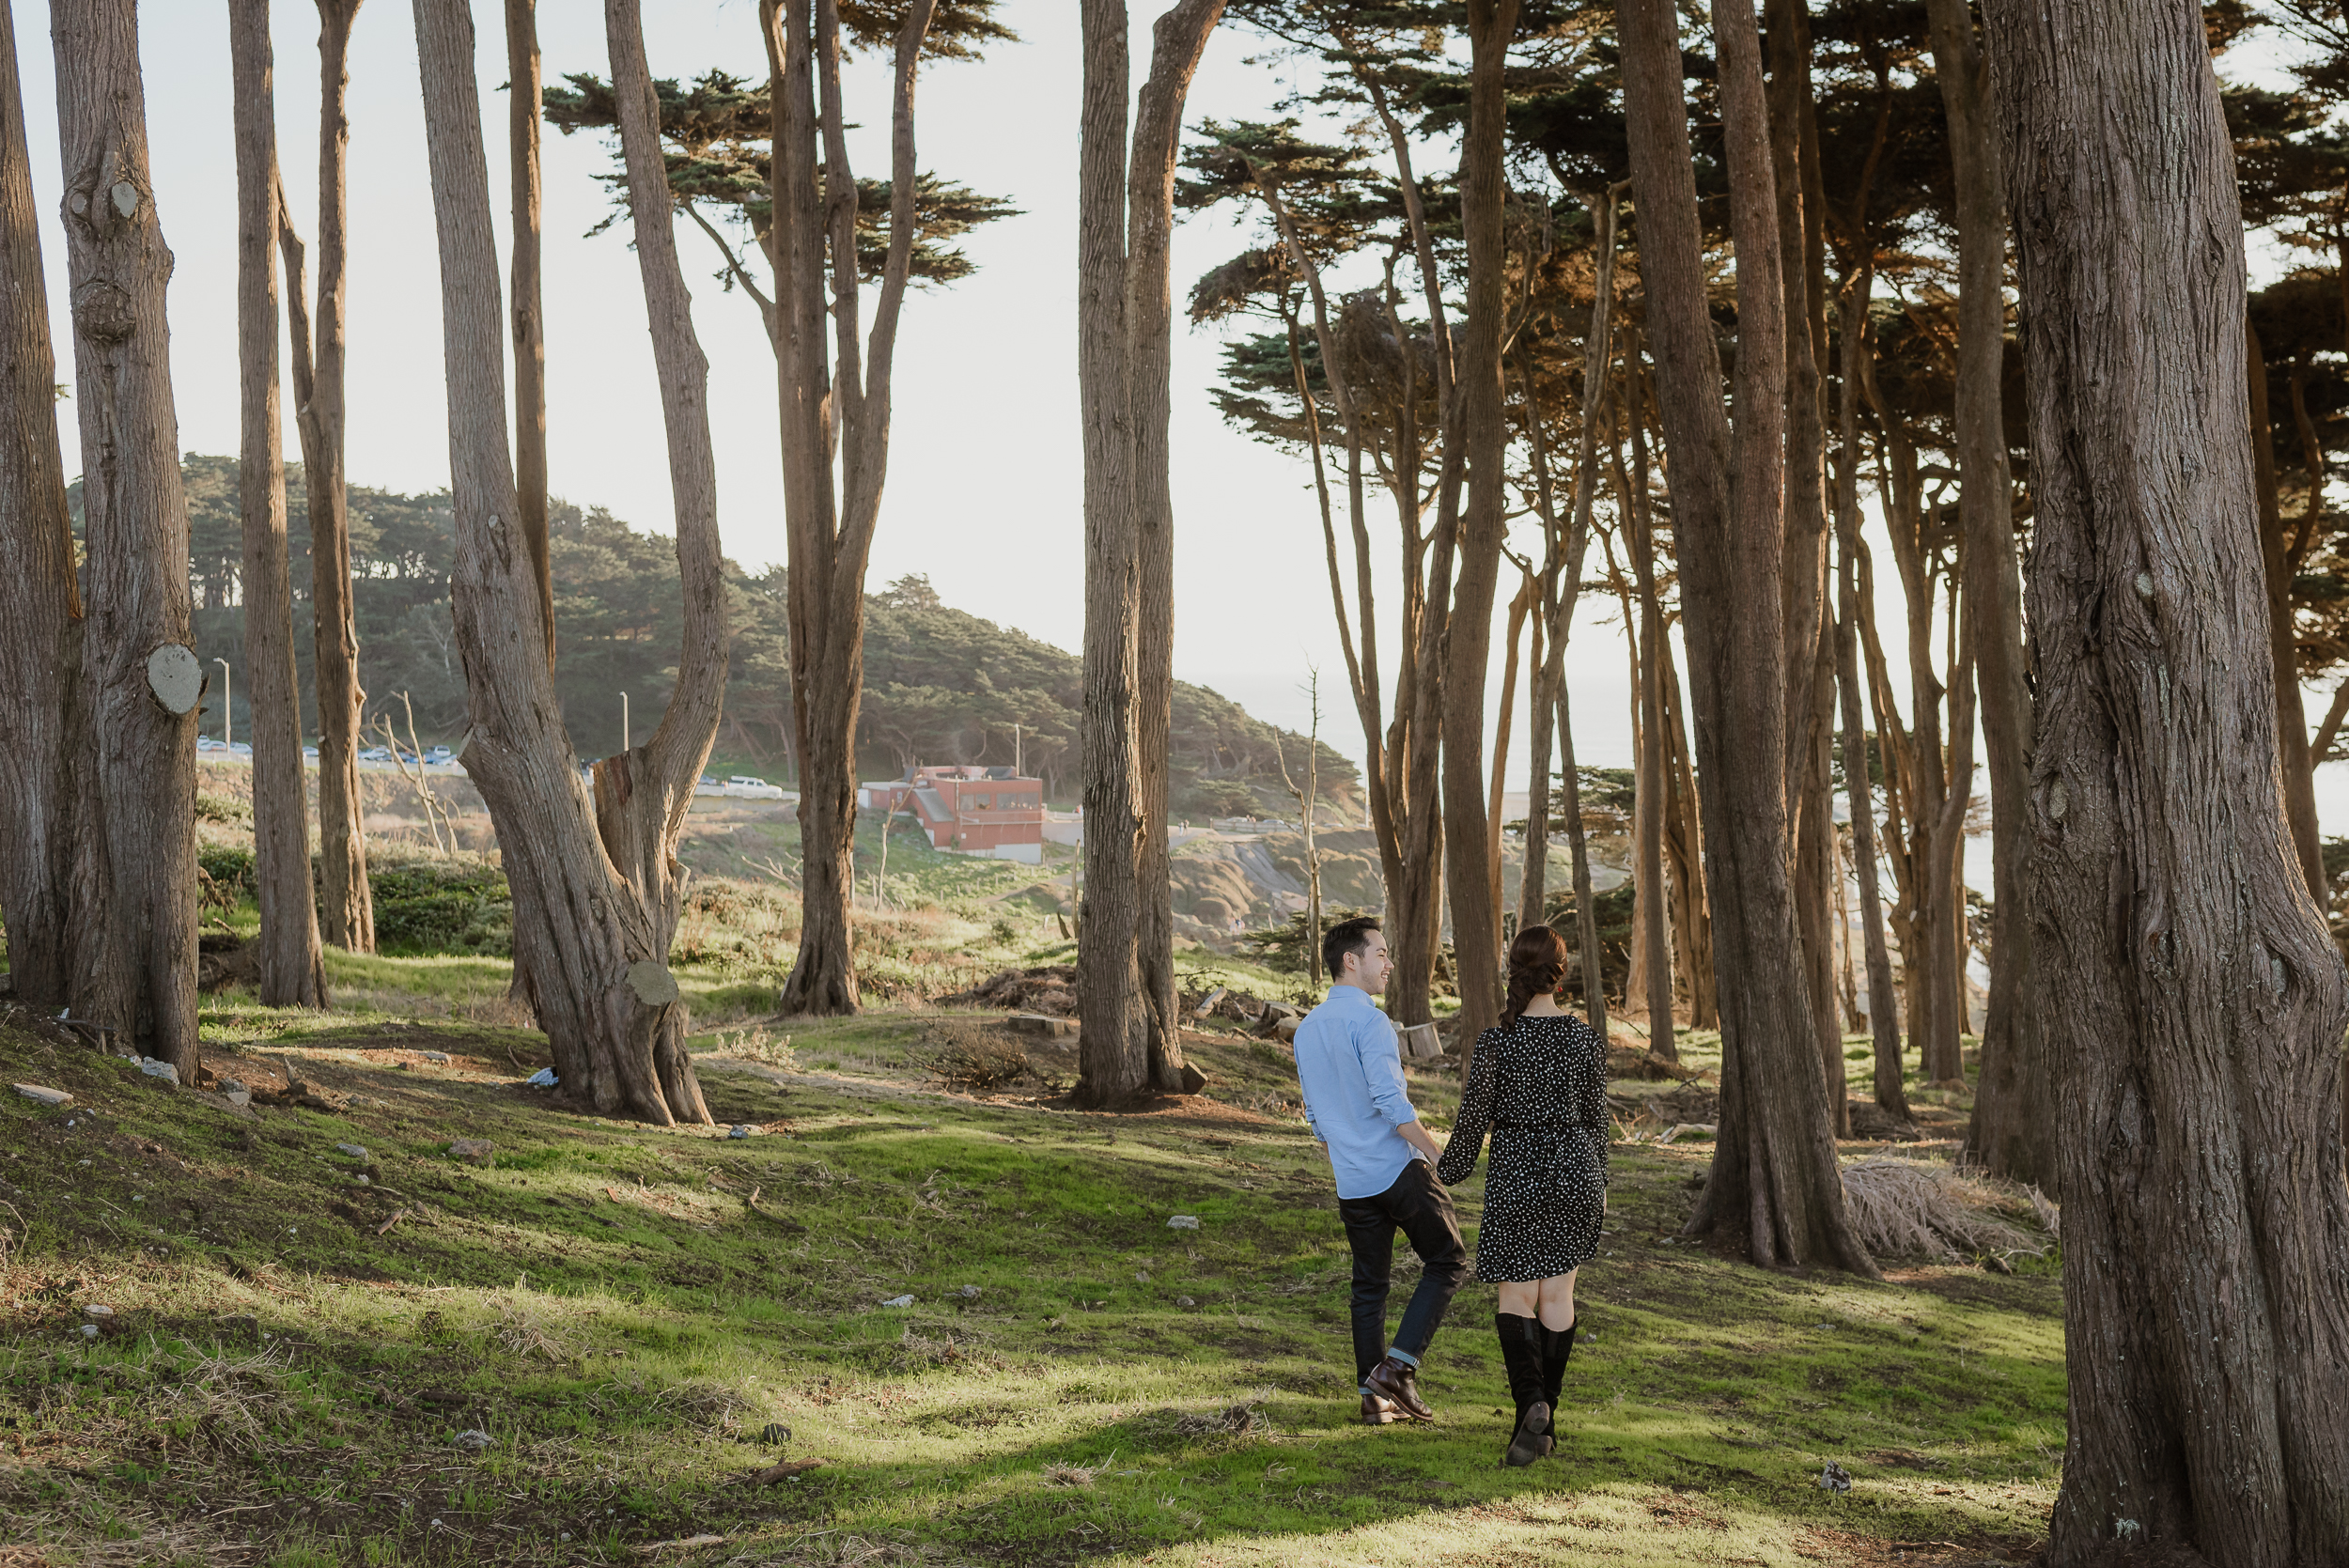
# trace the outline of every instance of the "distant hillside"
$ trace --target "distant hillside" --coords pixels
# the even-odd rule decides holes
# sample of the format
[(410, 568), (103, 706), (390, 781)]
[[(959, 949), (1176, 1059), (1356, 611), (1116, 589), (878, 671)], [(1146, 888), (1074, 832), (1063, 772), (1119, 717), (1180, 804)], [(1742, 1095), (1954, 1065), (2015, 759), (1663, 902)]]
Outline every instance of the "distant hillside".
[[(910, 576), (869, 598), (859, 755), (863, 777), (894, 775), (909, 763), (1010, 764), (1017, 754), (1058, 801), (1078, 790), (1081, 662), (1077, 656), (941, 602), (926, 579)], [(669, 537), (634, 529), (603, 509), (557, 502), (551, 529), (557, 620), (557, 683), (575, 744), (586, 757), (608, 753), (621, 745), (620, 692), (629, 694), (631, 738), (641, 741), (657, 721), (673, 682), (680, 610), (674, 546)], [(464, 729), (464, 684), (446, 598), (454, 527), (445, 492), (409, 496), (355, 486), (350, 494), (362, 676), (371, 718), (412, 702), (423, 739), (455, 739)], [(1295, 815), (1281, 784), (1277, 745), (1301, 778), (1306, 740), (1260, 722), (1211, 690), (1177, 684), (1171, 743), (1171, 811), (1177, 816)], [(779, 566), (754, 575), (730, 564), (732, 672), (714, 768), (790, 777), (792, 728), (785, 571)], [(199, 657), (230, 662), (238, 736), (246, 728), (237, 459), (191, 454), (182, 460), (191, 513), (191, 565)], [(301, 465), (288, 464), (288, 527), (305, 733), (313, 733), (309, 536)], [(1324, 797), (1358, 816), (1354, 765), (1324, 744), (1319, 764)], [(218, 727), (217, 698), (208, 699), (208, 730)], [(70, 495), (78, 522), (79, 484)]]

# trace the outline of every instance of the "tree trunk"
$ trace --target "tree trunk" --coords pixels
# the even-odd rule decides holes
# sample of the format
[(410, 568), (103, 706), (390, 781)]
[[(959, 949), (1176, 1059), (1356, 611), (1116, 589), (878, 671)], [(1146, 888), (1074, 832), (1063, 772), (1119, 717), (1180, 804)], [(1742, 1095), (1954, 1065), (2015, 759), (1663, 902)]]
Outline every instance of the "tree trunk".
[[(1668, 619), (1662, 618), (1659, 605), (1657, 676), (1660, 705), (1658, 732), (1663, 779), (1661, 831), (1669, 882), (1674, 970), (1687, 988), (1691, 1029), (1718, 1027), (1709, 915), (1703, 881), (1702, 835), (1676, 662), (1672, 656)], [(1641, 351), (1636, 337), (1626, 351), (1627, 420), (1632, 466), (1627, 475), (1617, 452), (1613, 477), (1619, 504), (1630, 520), (1635, 568), (1653, 582), (1657, 554), (1649, 488), (1645, 379), (1640, 368)]]
[(1595, 252), (1593, 307), (1585, 339), (1582, 391), (1569, 525), (1563, 537), (1555, 516), (1546, 439), (1535, 409), (1530, 371), (1526, 379), (1524, 397), (1537, 502), (1545, 531), (1545, 567), (1542, 600), (1546, 656), (1534, 679), (1528, 828), (1519, 908), (1519, 928), (1545, 920), (1548, 823), (1550, 717), (1564, 688), (1564, 656), (1596, 488), (1595, 458), (1598, 430), (1607, 398), (1612, 355), (1613, 287), (1618, 231), (1617, 187), (1606, 191), (1604, 204), (1588, 196), (1581, 198), (1593, 216)]
[[(1445, 606), (1433, 582), (1447, 583), (1458, 489), (1456, 462), (1445, 458), (1438, 485), (1437, 549), (1424, 532), (1416, 361), (1406, 357), (1403, 393), (1390, 405), (1396, 452), (1385, 470), (1402, 536), (1402, 611), (1392, 720), (1381, 723), (1373, 572), (1365, 518), (1361, 463), (1365, 442), (1363, 414), (1350, 385), (1315, 254), (1306, 248), (1272, 179), (1262, 168), (1250, 170), (1312, 303), (1315, 340), (1347, 448), (1347, 511), (1354, 545), (1361, 632), (1356, 706), (1363, 730), (1373, 826), (1377, 834), (1386, 905), (1386, 929), (1395, 966), (1384, 998), (1389, 1015), (1407, 1024), (1431, 1021), (1430, 995), (1441, 929), (1441, 811), (1439, 772), (1438, 660)], [(1333, 598), (1352, 675), (1356, 671), (1332, 539), (1329, 545)], [(1448, 334), (1434, 329), (1439, 391), (1449, 385)], [(1312, 432), (1319, 426), (1299, 355), (1291, 361)], [(1390, 132), (1402, 185), (1409, 190), (1408, 143), (1397, 129)], [(1424, 215), (1415, 198), (1406, 203), (1419, 248), (1424, 253)], [(1431, 318), (1442, 322), (1440, 292), (1430, 297)], [(1386, 326), (1399, 334), (1400, 323), (1390, 301)]]
[(1785, 472), (1783, 507), (1785, 540), (1781, 598), (1786, 678), (1786, 784), (1792, 855), (1791, 877), (1814, 1035), (1823, 1065), (1830, 1124), (1839, 1136), (1850, 1131), (1831, 955), (1832, 815), (1826, 743), (1832, 714), (1832, 656), (1826, 635), (1827, 533), (1824, 482), (1825, 435), (1819, 360), (1824, 303), (1817, 282), (1820, 214), (1809, 210), (1803, 180), (1805, 162), (1816, 163), (1815, 138), (1807, 0), (1768, 0), (1765, 8), (1769, 62), (1767, 95), (1769, 141), (1785, 322)]
[(793, 742), (799, 767), (802, 926), (797, 955), (777, 1004), (786, 1013), (848, 1013), (859, 1004), (851, 939), (854, 724), (862, 673), (861, 604), (847, 629), (828, 626), (830, 563), (838, 529), (832, 474), (833, 429), (823, 287), (824, 251), (809, 9), (806, 0), (761, 0), (760, 15), (770, 71), (771, 189), (776, 255), (775, 324), (787, 542)]
[(1968, 0), (1927, 0), (1936, 78), (1945, 108), (1953, 169), (1959, 248), (1958, 330), (1955, 418), (1961, 482), (1960, 519), (1966, 551), (1966, 590), (1992, 807), (1993, 876), (1990, 969), (1968, 1151), (1997, 1173), (2054, 1190), (2046, 1061), (2040, 1044), (2023, 866), (2032, 702), (2025, 679), (2010, 474), (2002, 402), (2005, 324), (2004, 265), (2007, 220), (1996, 128), (1987, 102), (1986, 72)]
[[(1486, 871), (1491, 917), (1497, 943), (1502, 940), (1502, 823), (1504, 819), (1505, 766), (1514, 725), (1517, 691), (1527, 620), (1538, 600), (1540, 585), (1537, 574), (1527, 572), (1508, 607), (1504, 643), (1503, 675), (1492, 743), (1493, 761), (1486, 802), (1487, 818), (1493, 829), (1487, 839)], [(1538, 627), (1534, 632), (1533, 662), (1539, 665), (1545, 655)]]
[(280, 199), (280, 236), (286, 267), (297, 428), (303, 454), (311, 539), (314, 682), (319, 716), (319, 925), (324, 942), (352, 952), (374, 952), (371, 890), (367, 879), (363, 800), (357, 764), (365, 694), (359, 683), (345, 467), (345, 333), (348, 214), (348, 60), (350, 31), (361, 0), (319, 0), (321, 80), (318, 303), (315, 327), (306, 303), (303, 248)]
[(440, 261), (456, 548), (451, 594), (468, 691), (467, 770), (488, 803), (514, 895), (516, 959), (534, 979), (537, 1006), (566, 1094), (608, 1115), (619, 1112), (661, 1126), (703, 1112), (661, 1052), (677, 1006), (677, 990), (653, 915), (606, 855), (553, 687), (534, 565), (521, 537), (517, 499), (505, 434), (506, 406), (500, 296), (474, 65), (474, 32), (468, 0), (413, 0)]
[[(645, 293), (664, 416), (683, 605), (683, 640), (675, 688), (650, 741), (596, 765), (594, 785), (598, 830), (606, 851), (647, 912), (656, 950), (665, 958), (678, 923), (684, 880), (676, 847), (720, 723), (728, 667), (726, 600), (708, 392), (708, 365), (692, 325), (690, 298), (675, 244), (673, 203), (664, 174), (653, 83), (646, 56), (639, 0), (605, 0), (608, 48), (634, 239)], [(686, 1049), (688, 1007), (679, 1000), (666, 1008), (651, 1048), (664, 1098), (682, 1120), (710, 1120)]]
[[(847, 151), (839, 13), (835, 0), (817, 0), (812, 19), (805, 0), (761, 0), (761, 20), (770, 68), (771, 180), (777, 255), (776, 330), (789, 577), (788, 606), (801, 793), (802, 930), (798, 953), (778, 1001), (784, 1014), (851, 1013), (860, 1004), (851, 939), (856, 777), (855, 731), (862, 683), (864, 579), (887, 472), (894, 351), (917, 224), (914, 92), (922, 47), (937, 10), (937, 0), (910, 0), (897, 32), (892, 77), (890, 234), (868, 340), (860, 341), (861, 272), (856, 237), (857, 187)], [(839, 489), (832, 488), (837, 435)]]
[(2147, 1553), (2195, 1550), (2217, 1568), (2266, 1568), (2349, 1560), (2349, 1188), (2343, 1184), (2339, 1075), (2349, 984), (2292, 852), (2278, 784), (2272, 663), (2243, 386), (2245, 266), (2235, 170), (2200, 9), (2176, 0), (1993, 0), (1984, 8), (1993, 83), (2008, 136), (2036, 511), (2027, 592), (2038, 718), (2029, 816), (2035, 974), (2051, 1049), (2063, 1203), (2070, 1430), (2046, 1559), (2056, 1568), (2104, 1560), (2117, 1536)]
[(99, 903), (87, 789), (91, 736), (81, 671), (84, 628), (56, 421), (56, 375), (10, 8), (0, 8), (0, 282), (8, 307), (0, 326), (0, 581), (9, 584), (10, 613), (0, 615), (0, 810), (11, 830), (0, 838), (0, 919), (6, 922), (9, 990), (20, 1003), (47, 1011), (76, 1006), (97, 959)]
[[(1467, 15), (1471, 49), (1470, 102), (1462, 147), (1461, 204), (1468, 277), (1456, 373), (1457, 426), (1470, 484), (1457, 549), (1458, 569), (1440, 645), (1443, 831), (1460, 1008), (1457, 1024), (1464, 1047), (1500, 1017), (1501, 962), (1494, 903), (1484, 873), (1492, 829), (1484, 797), (1485, 681), (1501, 547), (1505, 534), (1507, 430), (1503, 378), (1505, 291), (1503, 68), (1518, 15), (1518, 0), (1469, 0)], [(1454, 466), (1449, 439), (1445, 463)]]
[(122, 1043), (173, 1063), (189, 1082), (198, 1067), (194, 765), (201, 672), (191, 644), (188, 539), (163, 296), (174, 260), (161, 232), (151, 183), (134, 0), (90, 0), (52, 8), (81, 452), (89, 610), (81, 655), (96, 746), (86, 804), (95, 820), (96, 925), (82, 1015), (117, 1029)]
[(1079, 934), (1078, 980), (1081, 1020), (1079, 1103), (1094, 1106), (1122, 1105), (1142, 1094), (1148, 1083), (1149, 1021), (1138, 960), (1140, 875), (1143, 832), (1137, 732), (1140, 556), (1126, 325), (1126, 172), (1128, 78), (1128, 21), (1124, 0), (1082, 0), (1083, 96), (1081, 133), (1079, 264), (1079, 380), (1082, 410), (1086, 566), (1084, 598), (1082, 765), (1084, 902)]
[(1148, 1080), (1160, 1093), (1187, 1093), (1200, 1083), (1184, 1063), (1175, 978), (1168, 824), (1168, 749), (1172, 722), (1174, 616), (1174, 556), (1169, 442), (1172, 310), (1170, 267), (1174, 185), (1184, 101), (1207, 40), (1224, 8), (1224, 0), (1185, 0), (1160, 16), (1155, 25), (1151, 68), (1138, 99), (1130, 158), (1124, 264), (1127, 397), (1133, 451), (1131, 487), (1139, 538), (1138, 701), (1136, 722), (1143, 829), (1138, 886), (1138, 962), (1146, 1010)]
[(556, 653), (551, 565), (541, 244), (542, 180), (540, 160), (542, 112), (541, 66), (535, 13), (537, 0), (505, 0), (507, 53), (512, 251), (510, 324), (515, 372), (514, 411), (516, 488), (521, 523), (537, 582), (551, 667)]
[(276, 245), (281, 228), (268, 0), (232, 0), (229, 16), (239, 222), (238, 327), (241, 420), (240, 468), (245, 656), (248, 677), (258, 930), (256, 941), (259, 1000), (268, 1006), (324, 1007), (326, 994), (310, 864), (299, 685), (294, 654), (281, 419)]
[(2299, 678), (2299, 664), (2291, 596), (2294, 573), (2278, 496), (2265, 361), (2259, 336), (2247, 317), (2246, 335), (2248, 404), (2264, 582), (2266, 586), (2278, 721), (2279, 760), (2286, 818), (2301, 871), (2320, 909), (2328, 907), (2329, 891), (2323, 865), (2322, 841), (2313, 789), (2313, 767)]
[(1577, 910), (1577, 943), (1586, 1011), (1591, 1026), (1602, 1041), (1609, 1039), (1603, 964), (1579, 792), (1579, 783), (1571, 725), (1570, 692), (1563, 681), (1558, 691), (1558, 738), (1571, 868)]
[(1715, 12), (1740, 303), (1734, 436), (1721, 408), (1719, 358), (1709, 320), (1674, 9), (1664, 0), (1628, 0), (1620, 8), (1626, 117), (1663, 425), (1672, 455), (1670, 474), (1704, 792), (1706, 885), (1714, 893), (1713, 939), (1723, 1029), (1720, 1134), (1708, 1181), (1688, 1230), (1741, 1244), (1757, 1265), (1831, 1264), (1874, 1276), (1876, 1271), (1845, 1216), (1793, 910), (1783, 783), (1786, 712), (1780, 582), (1783, 537), (1777, 501), (1784, 404), (1781, 295), (1759, 51), (1750, 13), (1723, 4)]
[(1858, 363), (1863, 352), (1869, 274), (1865, 271), (1846, 284), (1840, 304), (1839, 334), (1843, 358), (1839, 393), (1839, 444), (1842, 455), (1836, 494), (1839, 599), (1835, 636), (1843, 735), (1843, 769), (1863, 938), (1869, 1002), (1869, 1023), (1875, 1049), (1873, 1094), (1878, 1108), (1905, 1121), (1912, 1116), (1906, 1095), (1897, 994), (1886, 940), (1877, 863), (1875, 817), (1858, 649), (1859, 635), (1858, 542), (1861, 524), (1859, 501)]
[(1668, 1061), (1677, 1061), (1663, 846), (1666, 806), (1666, 752), (1663, 666), (1671, 656), (1654, 570), (1654, 547), (1646, 507), (1629, 508), (1627, 534), (1639, 598), (1639, 647), (1637, 789), (1641, 809), (1639, 815), (1636, 877), (1642, 892), (1642, 942), (1646, 949), (1651, 1048)]

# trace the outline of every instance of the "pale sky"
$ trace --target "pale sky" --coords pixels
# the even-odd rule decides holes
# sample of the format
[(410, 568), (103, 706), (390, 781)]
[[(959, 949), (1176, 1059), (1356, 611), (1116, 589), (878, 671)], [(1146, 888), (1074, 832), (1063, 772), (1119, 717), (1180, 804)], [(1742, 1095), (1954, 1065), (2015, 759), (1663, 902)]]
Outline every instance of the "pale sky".
[[(1081, 646), (1082, 540), (1074, 332), (1075, 206), (1080, 58), (1075, 9), (1062, 0), (1005, 0), (1001, 16), (1022, 38), (974, 64), (934, 65), (923, 76), (916, 116), (922, 165), (1024, 210), (966, 238), (978, 272), (950, 288), (910, 294), (898, 347), (892, 462), (869, 582), (926, 571), (949, 603), (1075, 651)], [(1173, 391), (1178, 676), (1221, 691), (1261, 717), (1302, 730), (1306, 667), (1322, 667), (1326, 740), (1360, 759), (1360, 735), (1346, 700), (1308, 468), (1224, 427), (1209, 401), (1223, 334), (1177, 320)], [(444, 486), (448, 472), (435, 242), (412, 29), (406, 0), (366, 0), (352, 46), (350, 473), (355, 483), (415, 491)], [(603, 141), (548, 134), (545, 144), (546, 314), (552, 489), (663, 534), (671, 527), (665, 453), (636, 262), (618, 229), (583, 238), (606, 213)], [(234, 454), (238, 446), (233, 157), (225, 4), (150, 0), (140, 11), (157, 206), (177, 263), (168, 303), (181, 450)], [(751, 303), (717, 287), (715, 251), (682, 219), (677, 235), (710, 371), (723, 528), (727, 553), (754, 567), (784, 554), (773, 359)], [(315, 241), (318, 76), (314, 8), (283, 0), (274, 10), (280, 163), (297, 226)], [(713, 66), (754, 76), (764, 69), (754, 0), (644, 0), (654, 73), (687, 78)], [(1569, 657), (1579, 761), (1620, 766), (1631, 761), (1625, 645), (1604, 598), (1582, 606)], [(38, 206), (48, 216), (48, 287), (55, 340), (68, 355), (53, 71), (46, 5), (14, 0)], [(1210, 40), (1186, 117), (1268, 116), (1283, 85), (1257, 39), (1226, 26)], [(599, 5), (543, 0), (540, 23), (545, 77), (608, 70)], [(506, 108), (502, 6), (479, 0), (477, 66), (503, 257)], [(1178, 225), (1173, 261), (1178, 302), (1198, 275), (1240, 249), (1239, 230), (1217, 214)], [(848, 81), (850, 118), (886, 128), (885, 80), (865, 64)], [(886, 173), (885, 138), (871, 129), (850, 137), (859, 174)], [(1145, 71), (1155, 0), (1134, 5), (1134, 78)], [(69, 474), (79, 471), (71, 403), (59, 405)], [(1897, 638), (1901, 613), (1889, 599), (1879, 621)], [(1523, 712), (1511, 775), (1522, 784)]]

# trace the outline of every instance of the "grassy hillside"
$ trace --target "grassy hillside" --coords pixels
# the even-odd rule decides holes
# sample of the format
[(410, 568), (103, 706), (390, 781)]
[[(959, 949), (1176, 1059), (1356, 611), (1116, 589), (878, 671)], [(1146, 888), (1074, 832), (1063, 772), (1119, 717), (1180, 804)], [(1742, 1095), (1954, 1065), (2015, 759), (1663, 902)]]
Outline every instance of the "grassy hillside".
[[(1074, 799), (1079, 765), (1080, 659), (1017, 630), (944, 605), (925, 577), (909, 576), (868, 596), (859, 747), (865, 777), (896, 776), (907, 762), (1009, 764), (1019, 755), (1058, 799)], [(620, 749), (626, 692), (634, 740), (649, 734), (673, 686), (682, 618), (674, 539), (631, 526), (601, 507), (556, 500), (549, 522), (557, 629), (556, 682), (575, 747), (587, 758)], [(354, 599), (371, 722), (389, 713), (405, 728), (411, 703), (422, 741), (456, 743), (465, 731), (463, 679), (447, 603), (454, 525), (445, 492), (405, 495), (357, 486), (350, 490)], [(727, 563), (731, 674), (711, 772), (787, 775), (793, 725), (785, 569), (748, 570)], [(1295, 808), (1281, 784), (1276, 745), (1302, 775), (1307, 739), (1262, 722), (1210, 690), (1178, 683), (1174, 699), (1171, 781), (1175, 815), (1282, 815)], [(190, 500), (195, 642), (200, 657), (228, 661), (234, 735), (249, 735), (236, 458), (188, 454), (181, 467)], [(288, 463), (288, 539), (304, 734), (316, 733), (304, 473)], [(1325, 745), (1319, 766), (1326, 794), (1354, 817), (1353, 766)], [(218, 703), (206, 715), (207, 733), (219, 733)], [(79, 481), (69, 501), (79, 519)]]
[[(1066, 1051), (937, 1013), (872, 1017), (695, 1042), (713, 1107), (752, 1135), (655, 1129), (563, 1110), (516, 1080), (547, 1058), (536, 1034), (444, 1023), (324, 1022), (254, 1010), (208, 1021), (215, 1071), (266, 1088), (301, 1078), (319, 1106), (237, 1110), (206, 1091), (170, 1091), (20, 1015), (0, 1023), (4, 1076), (70, 1090), (70, 1108), (0, 1100), (1, 1532), (11, 1563), (1968, 1563), (2016, 1560), (2050, 1505), (2063, 1418), (2058, 1281), (2050, 1267), (1897, 1266), (1887, 1283), (1756, 1271), (1675, 1242), (1703, 1149), (1619, 1145), (1605, 1250), (1583, 1276), (1585, 1343), (1569, 1371), (1562, 1454), (1525, 1471), (1493, 1467), (1506, 1436), (1489, 1286), (1464, 1290), (1425, 1374), (1442, 1420), (1426, 1431), (1353, 1425), (1344, 1242), (1279, 1049), (1225, 1036), (1192, 1042), (1215, 1096), (1121, 1119), (1068, 1113), (1035, 1099)], [(979, 1045), (1031, 1051), (1031, 1080), (995, 1095), (948, 1091), (938, 1071)], [(1455, 1100), (1447, 1079), (1415, 1076), (1414, 1092), (1440, 1128)], [(457, 1137), (491, 1141), (489, 1164), (451, 1158)], [(1814, 1484), (1829, 1459), (1855, 1478), (1847, 1497)], [(1482, 1177), (1458, 1194), (1472, 1228)]]

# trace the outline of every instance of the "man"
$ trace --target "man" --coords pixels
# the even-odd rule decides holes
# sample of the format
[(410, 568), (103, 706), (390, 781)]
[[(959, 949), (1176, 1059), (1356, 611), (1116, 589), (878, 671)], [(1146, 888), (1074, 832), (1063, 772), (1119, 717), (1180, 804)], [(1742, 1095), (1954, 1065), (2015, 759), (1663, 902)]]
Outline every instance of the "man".
[[(1352, 1325), (1363, 1423), (1434, 1419), (1416, 1388), (1416, 1370), (1468, 1268), (1451, 1196), (1433, 1172), (1441, 1152), (1418, 1120), (1404, 1083), (1395, 1032), (1371, 999), (1382, 991), (1393, 968), (1377, 921), (1361, 917), (1334, 924), (1324, 937), (1322, 957), (1334, 982), (1327, 999), (1299, 1024), (1294, 1051), (1309, 1124), (1329, 1153), (1353, 1260)], [(1394, 1234), (1401, 1230), (1422, 1260), (1423, 1273), (1391, 1346), (1383, 1338)]]

